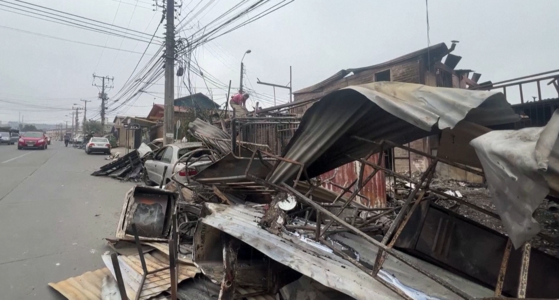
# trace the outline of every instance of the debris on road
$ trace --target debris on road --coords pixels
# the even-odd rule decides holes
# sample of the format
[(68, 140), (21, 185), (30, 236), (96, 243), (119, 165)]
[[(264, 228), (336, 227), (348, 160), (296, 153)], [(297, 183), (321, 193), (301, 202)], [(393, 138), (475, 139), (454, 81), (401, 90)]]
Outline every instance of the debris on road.
[(143, 165), (141, 159), (137, 150), (133, 150), (127, 154), (105, 165), (101, 166), (99, 170), (92, 173), (91, 176), (107, 176), (121, 180), (137, 180), (141, 179)]

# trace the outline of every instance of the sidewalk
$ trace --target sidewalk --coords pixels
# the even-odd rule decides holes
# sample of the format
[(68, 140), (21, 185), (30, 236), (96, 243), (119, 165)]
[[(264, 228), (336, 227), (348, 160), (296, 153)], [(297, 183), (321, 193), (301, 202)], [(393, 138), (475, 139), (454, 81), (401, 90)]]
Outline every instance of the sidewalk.
[(116, 147), (111, 149), (111, 154), (114, 155), (118, 152), (120, 152), (120, 156), (122, 156), (126, 154), (126, 148), (124, 147)]

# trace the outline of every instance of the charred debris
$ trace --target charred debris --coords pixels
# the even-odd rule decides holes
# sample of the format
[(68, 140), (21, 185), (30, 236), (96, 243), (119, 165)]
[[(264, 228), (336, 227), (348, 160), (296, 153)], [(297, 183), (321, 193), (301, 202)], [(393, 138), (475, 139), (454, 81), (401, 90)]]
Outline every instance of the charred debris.
[[(224, 120), (213, 125), (198, 119), (190, 124), (190, 132), (218, 158), (201, 172), (182, 181), (173, 176), (171, 182), (158, 188), (137, 186), (126, 194), (115, 238), (107, 239), (114, 253), (102, 256), (107, 268), (95, 271), (97, 276), (81, 275), (77, 282), (114, 280), (114, 289), (132, 299), (493, 299), (497, 297), (553, 299), (559, 297), (559, 259), (556, 252), (558, 239), (555, 197), (558, 191), (559, 112), (555, 112), (546, 126), (512, 130), (491, 130), (496, 126), (518, 122), (518, 117), (502, 93), (430, 87), (416, 84), (382, 82), (352, 86), (329, 93), (317, 100), (281, 106), (249, 117)], [(99, 175), (111, 174), (125, 167), (132, 178), (142, 160), (132, 152), (101, 168)], [(405, 153), (426, 165), (407, 172), (396, 171), (395, 153)], [(413, 141), (434, 136), (438, 138), (438, 153), (427, 153), (411, 145)], [(342, 167), (354, 163), (355, 176), (331, 188)], [(370, 182), (382, 182), (382, 203), (370, 198)], [(69, 299), (78, 299), (65, 289), (65, 282), (50, 284)], [(303, 105), (310, 106), (301, 117), (296, 111)]]

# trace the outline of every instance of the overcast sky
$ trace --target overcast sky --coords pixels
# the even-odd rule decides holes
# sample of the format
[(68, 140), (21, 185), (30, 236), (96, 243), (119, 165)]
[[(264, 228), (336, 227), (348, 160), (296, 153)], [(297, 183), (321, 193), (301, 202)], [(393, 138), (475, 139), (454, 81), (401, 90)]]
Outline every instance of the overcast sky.
[[(298, 0), (255, 22), (201, 46), (195, 53), (201, 67), (226, 86), (231, 79), (233, 87), (238, 88), (240, 61), (247, 48), (253, 51), (244, 58), (247, 76), (245, 86), (259, 93), (250, 98), (268, 107), (273, 103), (273, 88), (256, 84), (258, 78), (263, 81), (284, 84), (289, 83), (289, 66), (293, 66), (293, 86), (295, 90), (311, 85), (328, 77), (341, 69), (371, 65), (385, 61), (427, 46), (425, 1), (325, 0)], [(69, 120), (70, 108), (81, 99), (93, 100), (88, 105), (88, 118), (98, 118), (100, 102), (97, 98), (98, 89), (92, 85), (92, 73), (114, 77), (114, 89), (107, 92), (110, 98), (122, 86), (131, 73), (145, 48), (146, 43), (106, 35), (6, 12), (5, 3), (17, 0), (0, 0), (0, 7), (0, 122), (17, 121), (20, 112), (26, 123), (63, 123)], [(559, 1), (545, 0), (531, 1), (493, 0), (473, 1), (429, 0), (430, 44), (455, 40), (461, 41), (454, 53), (463, 57), (458, 67), (482, 73), (481, 81), (497, 81), (557, 69), (559, 64), (557, 31), (559, 27)], [(151, 0), (26, 0), (33, 3), (152, 34), (161, 18), (161, 10), (151, 11)], [(163, 85), (161, 80), (135, 101), (108, 115), (109, 122), (117, 114), (146, 116), (153, 103), (163, 103)], [(198, 8), (208, 4), (207, 9), (193, 19), (182, 34), (186, 36), (209, 22), (237, 2), (228, 0), (202, 0)], [(215, 102), (224, 103), (226, 92), (223, 87), (210, 85)], [(157, 42), (151, 45), (139, 67), (144, 66), (161, 44)], [(180, 20), (200, 1), (184, 0)], [(289, 99), (286, 90), (276, 89), (277, 105)], [(193, 83), (197, 92), (208, 93), (202, 80), (198, 77)], [(553, 90), (546, 87), (543, 96), (554, 97)], [(535, 89), (527, 87), (525, 98), (535, 94)], [(163, 37), (164, 29), (162, 25), (155, 36)], [(183, 96), (188, 92), (183, 88), (179, 91)], [(91, 44), (86, 45), (64, 40)]]

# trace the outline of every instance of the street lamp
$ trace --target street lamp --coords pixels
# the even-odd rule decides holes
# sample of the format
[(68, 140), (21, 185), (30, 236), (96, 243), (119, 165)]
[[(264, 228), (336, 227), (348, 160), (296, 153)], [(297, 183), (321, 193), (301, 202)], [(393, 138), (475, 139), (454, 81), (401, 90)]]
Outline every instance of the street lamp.
[(243, 61), (246, 54), (250, 54), (251, 52), (250, 48), (248, 51), (247, 49), (243, 56), (241, 60), (241, 64), (240, 81), (240, 88), (239, 90), (241, 94), (243, 91), (243, 72), (244, 66)]
[(250, 48), (248, 51), (247, 49), (243, 56), (241, 60), (241, 64), (242, 62), (243, 61), (246, 54), (250, 54), (251, 52)]

